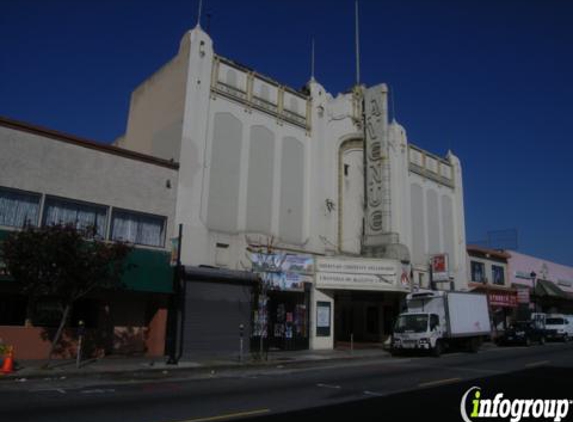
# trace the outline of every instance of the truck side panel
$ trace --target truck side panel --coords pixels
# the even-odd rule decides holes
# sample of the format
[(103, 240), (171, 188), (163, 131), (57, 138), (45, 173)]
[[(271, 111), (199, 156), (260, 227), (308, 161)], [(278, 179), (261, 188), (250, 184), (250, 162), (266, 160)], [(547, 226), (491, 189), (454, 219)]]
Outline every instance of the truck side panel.
[(457, 292), (449, 292), (447, 296), (447, 302), (449, 318), (449, 337), (458, 337), (484, 335), (489, 335), (491, 332), (489, 310), (486, 295)]

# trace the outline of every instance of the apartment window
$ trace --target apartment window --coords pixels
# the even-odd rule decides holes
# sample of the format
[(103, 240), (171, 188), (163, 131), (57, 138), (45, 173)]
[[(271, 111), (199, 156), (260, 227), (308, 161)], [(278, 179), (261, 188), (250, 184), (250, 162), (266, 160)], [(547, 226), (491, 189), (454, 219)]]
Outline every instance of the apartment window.
[(505, 283), (504, 271), (504, 267), (495, 265), (492, 265), (492, 280), (493, 284), (500, 285), (504, 285)]
[(37, 225), (39, 215), (40, 199), (40, 195), (26, 192), (2, 188), (0, 188), (0, 226), (22, 227), (27, 224)]
[(479, 282), (481, 283), (485, 282), (485, 264), (480, 262), (472, 261), (471, 262), (471, 280), (475, 282)]
[(124, 241), (143, 245), (160, 247), (164, 247), (165, 229), (165, 218), (151, 215), (121, 210), (114, 210), (112, 218), (111, 240)]
[(97, 237), (105, 239), (107, 210), (106, 206), (101, 206), (73, 201), (66, 199), (48, 197), (44, 206), (43, 225), (50, 225), (61, 224), (66, 225), (70, 224), (79, 230), (84, 230), (88, 228), (93, 228)]

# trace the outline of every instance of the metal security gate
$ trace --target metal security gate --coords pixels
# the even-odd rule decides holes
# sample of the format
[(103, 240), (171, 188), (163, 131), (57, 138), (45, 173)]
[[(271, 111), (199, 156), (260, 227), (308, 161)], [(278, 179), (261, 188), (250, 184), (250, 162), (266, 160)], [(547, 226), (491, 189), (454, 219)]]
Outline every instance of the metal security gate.
[(249, 341), (251, 333), (252, 297), (252, 285), (244, 283), (234, 283), (227, 281), (194, 281), (186, 281), (186, 289), (184, 303), (183, 346), (183, 358), (188, 359), (204, 356), (238, 357), (240, 348), (240, 325), (243, 324), (243, 354), (249, 354)]

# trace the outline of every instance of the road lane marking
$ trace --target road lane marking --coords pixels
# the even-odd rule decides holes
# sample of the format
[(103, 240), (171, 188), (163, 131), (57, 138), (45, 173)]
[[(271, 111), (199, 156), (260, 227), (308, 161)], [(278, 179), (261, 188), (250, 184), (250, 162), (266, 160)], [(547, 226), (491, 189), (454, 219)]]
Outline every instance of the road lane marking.
[(82, 394), (97, 394), (114, 393), (115, 391), (115, 389), (93, 389), (89, 390), (83, 390), (79, 392)]
[(457, 357), (463, 355), (463, 353), (459, 352), (454, 352), (452, 353), (445, 354), (441, 357), (444, 358), (448, 358)]
[(186, 420), (179, 422), (205, 422), (222, 420), (242, 417), (258, 415), (270, 412), (270, 409), (264, 408), (266, 409), (259, 409), (248, 411), (224, 414), (208, 417), (199, 418)]
[(477, 368), (473, 368), (461, 366), (446, 366), (434, 364), (414, 364), (410, 367), (414, 367), (426, 369), (438, 369), (446, 371), (462, 371), (479, 373), (488, 374), (494, 374), (503, 373), (503, 371), (498, 370), (494, 369), (480, 368), (482, 369)]
[(66, 394), (66, 391), (63, 389), (36, 389), (34, 390), (30, 390), (30, 392), (57, 392), (61, 394)]
[(443, 379), (429, 382), (427, 382), (418, 384), (418, 387), (427, 387), (441, 385), (447, 384), (454, 383), (461, 381), (462, 379), (458, 377), (454, 378)]
[(384, 396), (387, 394), (380, 392), (378, 392), (366, 390), (363, 393), (364, 395), (380, 397), (380, 396)]
[(339, 389), (342, 387), (338, 385), (325, 384), (319, 383), (315, 386), (322, 388)]
[(545, 365), (551, 362), (548, 360), (546, 360), (544, 361), (533, 362), (525, 365), (525, 367), (529, 368), (532, 367), (540, 366)]

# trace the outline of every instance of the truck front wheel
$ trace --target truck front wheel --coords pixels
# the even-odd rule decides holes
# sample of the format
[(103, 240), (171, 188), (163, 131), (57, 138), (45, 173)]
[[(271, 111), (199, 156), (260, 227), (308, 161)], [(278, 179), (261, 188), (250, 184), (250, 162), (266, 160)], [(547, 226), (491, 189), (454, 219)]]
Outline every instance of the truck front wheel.
[(443, 352), (443, 346), (441, 341), (439, 340), (437, 340), (435, 346), (432, 350), (432, 355), (435, 357), (440, 357)]
[(401, 354), (402, 354), (400, 349), (392, 347), (390, 350), (390, 352), (391, 356), (396, 357), (401, 356)]

